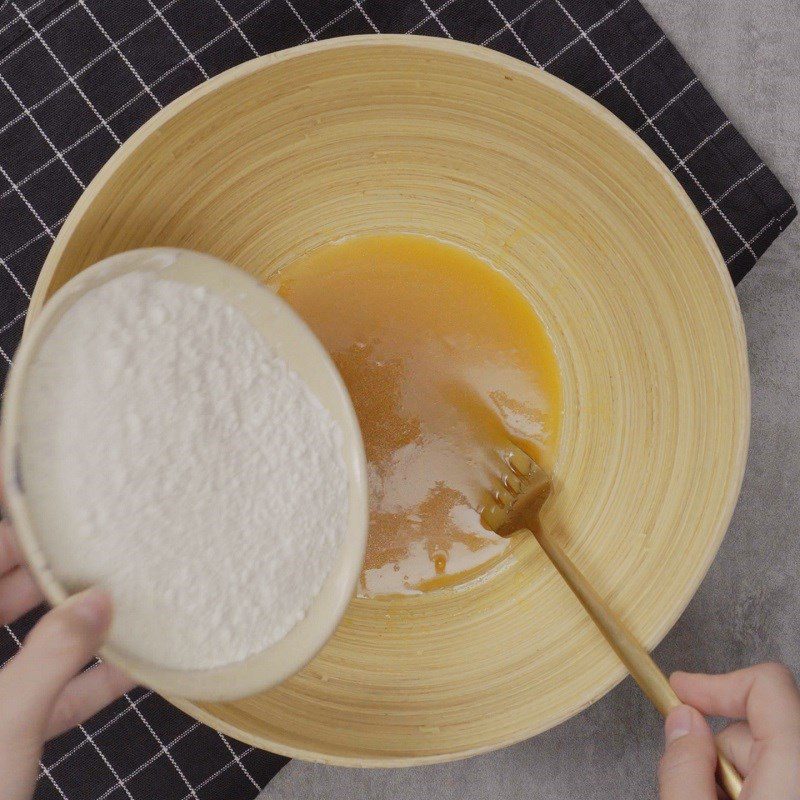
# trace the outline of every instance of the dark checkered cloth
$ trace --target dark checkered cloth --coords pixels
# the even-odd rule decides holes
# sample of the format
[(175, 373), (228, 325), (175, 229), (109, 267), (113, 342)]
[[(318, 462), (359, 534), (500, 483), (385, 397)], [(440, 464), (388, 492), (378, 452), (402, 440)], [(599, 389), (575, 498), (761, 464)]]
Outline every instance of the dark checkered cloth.
[[(117, 147), (154, 113), (194, 85), (248, 58), (320, 38), (368, 32), (402, 32), (451, 37), (487, 45), (546, 69), (598, 99), (638, 133), (676, 175), (708, 223), (735, 281), (741, 278), (797, 213), (791, 199), (742, 136), (738, 133), (637, 0), (215, 0), (5, 0), (0, 3), (0, 384), (19, 339), (29, 297), (54, 235), (84, 188)], [(236, 742), (195, 722), (152, 693), (137, 689), (80, 727), (47, 745), (36, 797), (64, 800), (230, 800), (253, 797), (286, 761)], [(33, 614), (0, 632), (0, 662), (11, 656), (38, 614)]]

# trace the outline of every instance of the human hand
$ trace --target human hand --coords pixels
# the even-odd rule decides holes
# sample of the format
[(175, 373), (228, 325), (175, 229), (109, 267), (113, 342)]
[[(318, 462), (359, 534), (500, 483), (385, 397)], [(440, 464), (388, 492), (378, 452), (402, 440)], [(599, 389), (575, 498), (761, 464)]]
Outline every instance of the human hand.
[[(0, 797), (4, 800), (29, 800), (33, 791), (44, 741), (84, 721), (133, 686), (129, 678), (110, 664), (102, 663), (80, 674), (80, 669), (89, 662), (102, 643), (111, 620), (111, 599), (105, 591), (93, 588), (76, 595), (44, 616), (31, 631), (21, 649), (0, 672)], [(0, 624), (7, 624), (38, 605), (43, 599), (30, 574), (24, 566), (10, 524), (0, 520)]]
[(665, 724), (666, 749), (659, 768), (660, 800), (716, 800), (718, 795), (715, 782), (716, 752), (711, 730), (702, 715), (721, 716), (743, 720), (731, 724), (716, 737), (720, 748), (744, 778), (741, 800), (800, 800), (800, 694), (792, 673), (781, 664), (763, 664), (723, 675), (710, 675), (675, 672), (669, 681), (684, 705), (671, 710)]

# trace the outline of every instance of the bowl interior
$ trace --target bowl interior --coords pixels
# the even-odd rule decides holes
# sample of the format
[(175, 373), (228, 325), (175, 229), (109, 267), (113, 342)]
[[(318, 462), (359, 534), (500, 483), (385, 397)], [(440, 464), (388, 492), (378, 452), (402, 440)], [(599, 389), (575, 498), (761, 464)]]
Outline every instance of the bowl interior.
[[(33, 309), (74, 273), (112, 252), (159, 243), (210, 252), (263, 278), (312, 247), (347, 235), (399, 232), (435, 236), (468, 248), (507, 274), (531, 302), (550, 332), (563, 378), (564, 418), (555, 478), (560, 490), (550, 518), (573, 559), (644, 643), (655, 645), (686, 605), (719, 546), (738, 494), (746, 451), (749, 403), (743, 329), (731, 282), (703, 221), (669, 172), (639, 139), (600, 106), (558, 80), (496, 53), (440, 40), (367, 36), (303, 47), (247, 63), (197, 88), (146, 124), (102, 170), (63, 227), (36, 288)], [(532, 540), (521, 543), (491, 578), (469, 588), (409, 597), (353, 601), (333, 638), (302, 672), (269, 692), (234, 703), (179, 704), (194, 715), (247, 742), (289, 755), (351, 765), (393, 765), (456, 758), (511, 743), (554, 725), (598, 698), (621, 678), (624, 670)]]
[(238, 309), (301, 377), (338, 424), (342, 433), (342, 456), (348, 472), (349, 487), (347, 528), (329, 573), (303, 619), (275, 644), (241, 661), (209, 669), (190, 670), (164, 667), (127, 647), (112, 631), (101, 656), (122, 667), (139, 681), (160, 692), (198, 700), (226, 700), (246, 696), (278, 684), (303, 667), (333, 633), (356, 588), (366, 545), (368, 505), (365, 456), (358, 423), (347, 391), (331, 359), (308, 327), (280, 298), (257, 283), (250, 275), (217, 258), (174, 248), (149, 248), (128, 251), (109, 257), (82, 272), (60, 290), (26, 334), (24, 343), (17, 353), (6, 390), (3, 420), (3, 473), (15, 477), (7, 485), (7, 497), (17, 534), (28, 562), (50, 602), (59, 604), (80, 587), (64, 586), (52, 561), (52, 547), (61, 532), (61, 510), (56, 502), (33, 507), (26, 495), (35, 479), (25, 458), (25, 383), (31, 361), (60, 318), (86, 292), (110, 280), (133, 271), (153, 271), (164, 279), (204, 287)]

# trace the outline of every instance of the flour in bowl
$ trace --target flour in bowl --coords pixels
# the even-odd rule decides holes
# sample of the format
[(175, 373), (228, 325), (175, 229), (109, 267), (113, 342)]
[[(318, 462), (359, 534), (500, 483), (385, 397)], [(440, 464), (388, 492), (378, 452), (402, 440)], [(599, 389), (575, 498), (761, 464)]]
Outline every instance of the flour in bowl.
[(116, 609), (111, 640), (132, 654), (170, 668), (208, 668), (236, 662), (277, 642), (304, 616), (330, 570), (347, 525), (348, 481), (339, 426), (310, 390), (239, 311), (211, 291), (135, 271), (94, 288), (74, 303), (44, 340), (27, 379), (22, 433), (25, 488), (50, 566), (65, 585), (73, 588), (98, 583), (112, 591)]

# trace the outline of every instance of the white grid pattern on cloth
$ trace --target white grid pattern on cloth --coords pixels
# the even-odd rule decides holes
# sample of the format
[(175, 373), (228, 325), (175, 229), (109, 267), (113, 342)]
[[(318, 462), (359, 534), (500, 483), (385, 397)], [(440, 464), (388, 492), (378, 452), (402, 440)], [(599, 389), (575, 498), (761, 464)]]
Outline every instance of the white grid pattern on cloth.
[(296, 8), (290, 0), (284, 0), (292, 12), (298, 20), (302, 25), (308, 34), (310, 39), (316, 41), (316, 36), (303, 18), (299, 13)]
[(355, 5), (361, 14), (367, 22), (371, 28), (373, 32), (377, 34), (381, 33), (381, 32), (374, 22), (364, 9), (362, 0), (355, 0)]
[[(215, 0), (216, 5), (221, 10), (228, 20), (229, 22), (235, 29), (254, 55), (258, 57), (259, 53), (250, 40), (243, 31), (238, 22), (233, 17), (227, 8), (219, 0)], [(300, 20), (302, 22), (300, 16), (291, 4), (289, 0), (286, 0), (287, 3)], [(307, 28), (307, 27), (303, 21), (303, 25)]]
[(341, 12), (337, 15), (326, 22), (323, 26), (318, 29), (302, 42), (304, 44), (312, 40), (316, 41), (324, 33), (329, 29), (338, 23), (353, 12), (360, 8), (359, 3), (353, 3), (350, 7)]
[[(554, 62), (570, 50), (583, 39), (586, 35), (602, 25), (626, 6), (630, 0), (624, 0), (619, 5), (610, 9), (599, 19), (589, 26), (577, 36), (570, 41), (560, 50), (543, 64), (541, 68), (546, 69), (552, 66)], [(628, 71), (650, 53), (646, 51), (643, 55), (629, 64), (620, 74)], [(605, 85), (596, 91), (597, 95), (606, 87)], [(592, 96), (596, 96), (594, 92)]]
[[(561, 0), (554, 0), (570, 21), (580, 32), (608, 69), (615, 81), (619, 83), (625, 92), (640, 110), (645, 120), (645, 124), (653, 129), (672, 155), (680, 161), (680, 157), (659, 127), (655, 123), (652, 117), (647, 114), (640, 102), (622, 79), (619, 73), (615, 71), (605, 56), (587, 32), (583, 30), (575, 18), (565, 6)], [(734, 233), (743, 243), (745, 248), (756, 258), (755, 252), (739, 230), (722, 211), (703, 185), (684, 161), (681, 166), (697, 186), (703, 193), (714, 208)]]
[[(142, 21), (117, 40), (112, 39), (110, 46), (97, 54), (84, 65), (72, 74), (72, 78), (76, 80), (102, 60), (116, 50), (127, 41), (143, 30), (149, 25), (159, 19), (159, 13), (153, 12), (151, 16)], [(24, 111), (0, 127), (1, 134), (25, 117), (28, 112), (32, 112), (72, 84), (68, 78), (35, 103), (27, 106), (19, 102)], [(68, 13), (78, 8), (86, 3), (76, 2), (40, 28), (39, 32), (43, 34), (63, 18)], [(28, 44), (36, 41), (36, 36), (32, 35), (21, 44), (0, 59), (0, 66)], [(180, 0), (168, 0), (160, 9), (162, 15)], [(153, 88), (153, 84), (145, 86), (145, 91), (149, 94)], [(249, 16), (245, 15), (243, 19), (233, 24), (239, 24)], [(107, 120), (114, 119), (112, 114)], [(138, 99), (141, 95), (137, 95), (134, 99)], [(258, 10), (252, 9), (252, 13)]]
[[(63, 18), (78, 8), (80, 4), (78, 1), (67, 7), (41, 27), (38, 31), (42, 34), (63, 20)], [(0, 66), (15, 56), (21, 51), (37, 40), (36, 34), (32, 34), (5, 54), (0, 59)], [(21, 22), (24, 21), (22, 16), (18, 16), (14, 19)], [(26, 9), (25, 14), (30, 13), (30, 9)]]
[[(700, 81), (697, 77), (692, 77), (682, 89), (675, 94), (657, 111), (649, 117), (647, 121), (634, 130), (640, 134), (652, 121), (656, 120), (688, 91)], [(613, 77), (609, 83), (614, 83)]]
[[(517, 24), (544, 2), (544, 0), (534, 0), (514, 17), (508, 21), (508, 23), (484, 39), (479, 43), (483, 46), (488, 46), (496, 39), (508, 29), (507, 25), (513, 26)], [(444, 9), (452, 3), (448, 0), (436, 12), (441, 13)]]
[[(171, 98), (170, 89), (162, 96), (162, 89), (189, 64), (197, 71), (196, 81), (213, 73), (201, 60), (225, 39), (233, 35), (246, 50), (242, 57), (269, 52), (248, 24), (262, 12), (272, 12), (283, 5), (302, 28), (301, 38), (288, 43), (317, 40), (325, 34), (342, 32), (342, 24), (377, 33), (383, 18), (375, 0), (355, 0), (321, 21), (312, 2), (304, 6), (303, 0), (239, 0), (234, 8), (227, 0), (211, 0), (226, 24), (191, 44), (176, 25), (187, 0), (143, 0), (149, 10), (125, 30), (110, 30), (99, 0), (79, 0), (60, 4), (39, 22), (32, 15), (49, 0), (37, 0), (24, 8), (15, 2), (16, 15), (0, 28), (0, 35), (15, 29), (20, 36), (6, 52), (0, 51), (0, 82), (17, 104), (19, 111), (0, 126), (0, 136), (27, 119), (41, 135), (50, 151), (21, 176), (7, 171), (0, 151), (0, 174), (8, 185), (0, 191), (0, 203), (17, 196), (33, 217), (40, 229), (14, 244), (0, 257), (1, 275), (7, 272), (25, 304), (29, 298), (30, 277), (21, 271), (29, 253), (38, 252), (43, 239), (52, 239), (65, 218), (65, 213), (40, 213), (38, 200), (25, 189), (52, 168), (62, 163), (79, 189), (87, 183), (79, 173), (79, 151), (91, 137), (106, 131), (117, 143), (131, 132), (124, 128), (125, 115), (144, 97), (154, 112)], [(760, 162), (713, 191), (686, 165), (690, 159), (703, 160), (706, 150), (731, 125), (722, 121), (680, 154), (661, 125), (654, 124), (684, 100), (699, 83), (693, 75), (676, 87), (650, 115), (623, 78), (645, 66), (669, 44), (661, 31), (615, 67), (593, 38), (637, 5), (638, 0), (611, 2), (593, 19), (575, 18), (588, 6), (584, 0), (575, 4), (580, 11), (570, 12), (571, 0), (533, 0), (527, 4), (502, 0), (471, 2), (472, 11), (485, 4), (487, 25), (477, 43), (499, 45), (510, 38), (527, 60), (558, 72), (585, 41), (598, 56), (607, 73), (590, 92), (602, 99), (619, 85), (641, 114), (640, 134), (653, 129), (675, 162), (667, 165), (677, 173), (685, 172), (705, 200), (702, 213), (718, 212), (741, 244), (725, 254), (729, 265), (747, 251), (755, 257), (754, 245), (794, 210), (793, 205), (744, 236), (722, 211), (719, 205), (765, 170)], [(165, 762), (188, 791), (180, 800), (206, 800), (205, 790), (213, 789), (215, 781), (235, 770), (252, 790), (260, 788), (260, 782), (243, 760), (258, 753), (251, 747), (238, 750), (225, 735), (214, 733), (224, 748), (210, 773), (195, 781), (181, 767), (172, 749), (192, 741), (204, 727), (192, 721), (171, 738), (165, 738), (150, 724), (145, 702), (155, 698), (150, 692), (136, 698), (126, 696), (126, 705), (95, 730), (81, 727), (82, 739), (40, 767), (41, 777), (64, 800), (72, 800), (58, 784), (60, 771), (83, 758), (88, 751), (96, 752), (108, 769), (109, 786), (100, 787), (92, 800), (143, 800), (132, 784)], [(26, 104), (3, 74), (39, 42), (66, 78)], [(114, 767), (95, 740), (136, 717), (159, 749), (124, 772)], [(63, 24), (84, 15), (103, 38), (104, 45), (74, 69), (67, 69), (46, 40)], [(47, 110), (62, 93), (75, 89), (96, 121), (66, 142), (52, 140), (45, 120)], [(100, 111), (80, 84), (88, 80), (92, 70), (116, 57), (135, 84), (117, 106)], [(406, 4), (410, 18), (403, 31), (455, 36), (453, 24), (464, 0), (413, 0)], [(157, 36), (161, 28), (182, 53), (156, 75), (148, 75), (129, 48), (139, 35)], [(566, 21), (565, 36), (551, 51), (540, 55), (530, 33), (535, 15), (560, 9)], [(19, 328), (26, 312), (24, 307), (0, 321), (0, 336)], [(10, 362), (10, 355), (0, 340), (0, 358)], [(4, 628), (19, 643), (11, 627)]]
[(241, 761), (241, 757), (237, 755), (227, 737), (219, 731), (218, 734), (233, 758), (246, 777), (256, 789), (260, 791), (261, 788)]
[(796, 210), (796, 206), (793, 204), (777, 217), (773, 217), (759, 229), (759, 231), (750, 238), (741, 248), (725, 259), (728, 265), (746, 250), (751, 250), (754, 243), (771, 227)]
[[(128, 714), (136, 705), (152, 695), (152, 692), (145, 692), (142, 696), (133, 701), (121, 711), (116, 714), (109, 720), (94, 731), (92, 735), (96, 736), (112, 726), (126, 714)], [(88, 743), (88, 739), (84, 739), (68, 751), (60, 756), (54, 761), (46, 767), (42, 766), (42, 774), (44, 774), (44, 769), (53, 770), (66, 760), (76, 753)]]
[[(197, 57), (234, 29), (234, 25), (231, 26), (194, 51), (189, 51), (184, 59), (176, 63), (139, 92), (133, 95), (121, 106), (105, 118), (106, 123), (112, 121), (144, 95), (151, 93), (153, 89), (190, 61), (196, 62)], [(56, 156), (40, 165), (33, 171), (18, 181), (14, 186), (21, 186), (69, 152), (82, 143), (104, 126), (102, 122), (87, 131), (61, 151), (56, 151)], [(0, 129), (1, 133), (25, 116), (30, 115), (30, 109), (45, 102), (71, 84), (68, 79), (53, 90), (39, 102), (28, 108), (17, 98), (24, 111)], [(112, 43), (118, 46), (159, 18), (158, 13), (154, 14), (122, 37)], [(79, 77), (103, 58), (115, 51), (113, 44), (92, 59), (74, 74), (74, 78)], [(273, 0), (262, 0), (238, 20), (239, 25), (246, 21)], [(170, 0), (161, 8), (162, 13), (180, 0)], [(0, 194), (0, 199), (10, 193), (10, 189)], [(81, 187), (85, 188), (79, 179), (75, 176)], [(0, 81), (5, 81), (0, 72)]]
[(85, 0), (80, 0), (80, 6), (84, 9), (98, 29), (109, 42), (114, 51), (119, 55), (123, 62), (127, 67), (154, 102), (159, 109), (163, 108), (162, 104), (144, 81), (140, 74), (120, 48), (118, 44), (114, 41), (89, 7), (86, 5)]
[(161, 751), (168, 759), (181, 779), (189, 790), (192, 797), (198, 800), (195, 790), (176, 761), (155, 731), (150, 723), (142, 713), (140, 709), (132, 703), (129, 694), (123, 695), (131, 708), (143, 723), (155, 740)]
[[(16, 275), (11, 269), (5, 259), (0, 258), (0, 263), (13, 280), (20, 290), (25, 296), (28, 301), (32, 298), (27, 290), (19, 280)], [(22, 315), (18, 315), (11, 322), (2, 327), (2, 331), (4, 331), (14, 323)]]
[[(704, 147), (716, 137), (731, 124), (729, 120), (725, 120), (719, 127), (709, 134), (688, 153), (679, 159), (677, 163), (671, 168), (671, 172), (676, 172), (681, 168), (691, 159)], [(711, 200), (712, 204), (718, 203), (718, 200)]]
[(45, 775), (50, 784), (54, 787), (60, 796), (65, 800), (69, 800), (66, 795), (57, 782), (53, 777), (50, 771), (45, 769), (44, 772)]
[[(609, 87), (639, 64), (645, 59), (652, 54), (654, 50), (667, 40), (664, 34), (638, 57), (627, 66), (617, 72), (615, 76), (610, 79), (592, 94), (592, 98), (597, 98), (603, 91)], [(670, 102), (675, 102), (681, 95), (680, 93)], [(658, 113), (649, 118), (652, 119), (657, 119)], [(587, 33), (592, 29), (587, 28)]]
[[(28, 117), (42, 136), (45, 141), (55, 154), (57, 159), (61, 160), (74, 179), (83, 190), (86, 186), (80, 179), (66, 160), (64, 155), (53, 143), (51, 139), (34, 117), (31, 111), (24, 103), (14, 89), (0, 73), (0, 81), (10, 94), (23, 110), (23, 116)], [(7, 173), (3, 169), (3, 173), (14, 191), (19, 191), (17, 183), (11, 180)], [(46, 231), (47, 227), (30, 204), (26, 202), (31, 211), (37, 218)]]
[[(27, 315), (27, 310), (23, 310), (9, 321), (0, 327), (0, 333), (2, 333), (14, 326), (17, 322), (23, 319)], [(27, 296), (27, 293), (23, 286), (21, 287), (26, 294)]]
[[(126, 787), (129, 781), (166, 754), (168, 755), (170, 749), (200, 727), (200, 722), (192, 722), (185, 730), (165, 744), (161, 744), (161, 749), (146, 760), (140, 763), (132, 772), (118, 779), (118, 783), (109, 787), (106, 791), (98, 796), (96, 800), (103, 800), (120, 788), (124, 789), (128, 793)], [(48, 766), (41, 765), (40, 777), (50, 775), (53, 770), (67, 759), (71, 757), (88, 742), (115, 723), (145, 698), (149, 697), (151, 693), (147, 693), (133, 702), (128, 698), (130, 705), (94, 732), (90, 738), (87, 734), (86, 740), (82, 742)], [(195, 789), (187, 783), (187, 787), (190, 791), (190, 796), (196, 797)], [(241, 756), (237, 756), (232, 749), (230, 751), (234, 759), (240, 761)], [(260, 788), (251, 777), (250, 778), (256, 788)]]
[[(753, 170), (746, 175), (742, 176), (732, 184), (721, 194), (715, 198), (715, 202), (718, 204), (741, 185), (755, 176), (759, 172), (767, 166), (762, 162), (756, 166)], [(711, 204), (701, 211), (701, 215), (704, 216), (715, 207)]]
[(439, 18), (436, 11), (432, 10), (427, 0), (420, 0), (428, 15), (426, 20), (432, 18), (448, 38), (453, 39), (453, 37), (446, 27)]
[(69, 81), (75, 88), (78, 93), (94, 114), (106, 128), (117, 143), (121, 145), (121, 141), (111, 127), (84, 92), (74, 77), (66, 68), (59, 58), (57, 57), (44, 37), (30, 22), (28, 18), (22, 10), (11, 0), (11, 6), (29, 27), (34, 34), (37, 40), (41, 42), (49, 54), (58, 66), (64, 73)]
[[(186, 730), (164, 745), (162, 750), (153, 755), (138, 765), (135, 769), (119, 780), (123, 787), (127, 786), (128, 782), (153, 764), (157, 759), (162, 758), (169, 749), (175, 745), (198, 728), (201, 723), (195, 722), (189, 726)], [(104, 800), (117, 790), (118, 786), (112, 786), (102, 794), (98, 796), (97, 800)], [(192, 793), (190, 796), (196, 797), (196, 791), (193, 787), (189, 786)]]
[(500, 9), (494, 0), (486, 0), (503, 22), (504, 26), (513, 36), (517, 42), (522, 48), (532, 63), (537, 67), (542, 68), (541, 62), (533, 55), (528, 46), (522, 39), (519, 34)]
[(117, 771), (111, 763), (106, 755), (91, 736), (86, 731), (84, 725), (77, 725), (78, 729), (83, 733), (89, 743), (97, 753), (112, 775), (116, 783), (113, 789), (121, 788), (126, 795), (131, 800), (136, 800), (127, 787), (123, 784)]
[[(4, 257), (5, 262), (8, 262), (23, 252), (34, 243), (47, 236), (53, 239), (55, 238), (51, 230), (45, 226), (42, 230), (17, 248), (9, 254)], [(66, 219), (66, 214), (52, 224), (52, 228), (58, 228)], [(20, 286), (24, 293), (29, 297), (25, 288)], [(4, 172), (0, 166), (0, 173)], [(13, 278), (17, 281), (16, 276)]]
[(187, 54), (191, 60), (200, 72), (204, 79), (209, 79), (209, 75), (183, 40), (177, 33), (174, 28), (164, 15), (163, 11), (156, 6), (153, 0), (147, 0), (155, 13), (161, 20), (173, 37)]
[[(232, 759), (223, 765), (215, 772), (202, 781), (195, 787), (196, 791), (200, 791), (202, 789), (208, 784), (213, 781), (237, 763), (240, 763), (242, 758), (243, 758), (254, 751), (254, 747), (248, 747), (237, 757)], [(180, 800), (188, 800), (193, 795), (187, 794)]]
[[(0, 27), (0, 36), (6, 33), (11, 28), (18, 24), (22, 24), (22, 21), (18, 15), (12, 17), (8, 23)], [(28, 14), (34, 11), (46, 3), (48, 0), (34, 0), (36, 1), (24, 8), (25, 13)]]
[[(0, 164), (0, 174), (12, 185), (12, 189), (22, 200), (25, 205), (30, 211), (42, 228), (41, 234), (47, 236), (52, 240), (56, 239), (51, 229), (44, 221), (22, 191), (18, 184), (14, 183), (4, 168)], [(18, 248), (18, 251), (1, 259), (4, 268), (12, 278), (28, 300), (30, 300), (30, 294), (21, 282), (18, 277), (11, 269), (8, 263), (16, 252), (21, 252), (22, 248)]]

